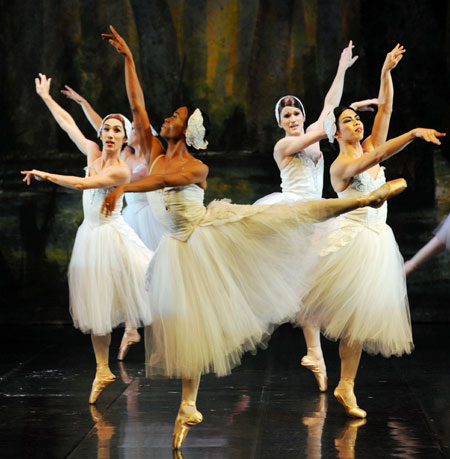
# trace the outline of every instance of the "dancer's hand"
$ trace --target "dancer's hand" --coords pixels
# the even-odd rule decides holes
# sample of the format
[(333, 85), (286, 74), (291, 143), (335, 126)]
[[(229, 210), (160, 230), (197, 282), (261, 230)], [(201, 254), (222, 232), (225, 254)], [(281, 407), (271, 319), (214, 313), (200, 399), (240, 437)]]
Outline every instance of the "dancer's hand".
[(391, 52), (387, 53), (384, 64), (383, 63), (382, 73), (388, 72), (389, 71), (396, 67), (398, 63), (403, 58), (403, 54), (407, 51), (406, 50), (402, 45), (398, 44), (397, 44), (393, 50)]
[(39, 96), (44, 99), (47, 97), (50, 97), (49, 90), (50, 92), (50, 87), (52, 78), (47, 78), (45, 74), (39, 73), (39, 77), (35, 78), (35, 81), (36, 91)]
[(64, 85), (66, 89), (61, 90), (60, 92), (66, 96), (67, 98), (72, 100), (76, 102), (81, 105), (83, 103), (84, 99), (83, 97), (70, 87), (68, 85)]
[(367, 99), (359, 101), (354, 102), (350, 105), (350, 109), (351, 108), (358, 111), (371, 111), (371, 112), (375, 111), (374, 107), (372, 106), (378, 106), (378, 98), (374, 98), (372, 99)]
[(433, 129), (419, 128), (413, 129), (413, 133), (416, 138), (421, 138), (427, 142), (429, 142), (433, 143), (437, 145), (441, 145), (441, 143), (438, 137), (442, 137), (446, 136), (446, 133), (441, 133)]
[(126, 57), (130, 58), (132, 57), (132, 53), (124, 39), (119, 35), (112, 25), (110, 25), (110, 29), (113, 34), (101, 34), (103, 39), (107, 40), (111, 45), (115, 47), (118, 52)]
[(105, 197), (101, 210), (101, 213), (104, 213), (107, 217), (112, 215), (112, 214), (115, 209), (116, 203), (118, 199), (122, 196), (123, 192), (122, 186), (118, 186)]
[(352, 66), (359, 56), (353, 56), (352, 54), (352, 50), (354, 47), (352, 40), (351, 39), (347, 47), (342, 51), (339, 63), (339, 68), (343, 70), (345, 70)]
[(48, 173), (37, 170), (34, 169), (30, 171), (21, 171), (21, 174), (26, 176), (23, 178), (23, 182), (26, 182), (27, 185), (30, 185), (33, 178), (38, 181), (46, 180), (47, 178), (47, 174)]

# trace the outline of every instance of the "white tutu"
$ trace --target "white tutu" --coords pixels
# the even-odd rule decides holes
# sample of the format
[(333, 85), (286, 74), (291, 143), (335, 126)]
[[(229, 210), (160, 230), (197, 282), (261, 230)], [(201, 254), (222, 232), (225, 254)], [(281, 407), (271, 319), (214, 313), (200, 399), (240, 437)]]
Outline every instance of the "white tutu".
[(83, 332), (102, 336), (110, 333), (112, 329), (121, 323), (130, 320), (138, 326), (151, 323), (151, 312), (148, 306), (148, 297), (144, 287), (145, 274), (153, 253), (148, 250), (135, 233), (124, 221), (120, 214), (123, 200), (119, 200), (112, 216), (107, 218), (99, 212), (105, 196), (112, 189), (90, 189), (83, 192), (84, 221), (78, 230), (69, 267), (70, 308), (75, 326)]
[(130, 226), (149, 249), (155, 251), (163, 234), (167, 233), (167, 229), (155, 219), (147, 198), (147, 193), (126, 193), (125, 197), (127, 205), (123, 211), (122, 215), (126, 223)]
[(206, 210), (202, 203), (204, 190), (195, 185), (166, 189), (160, 193), (160, 205), (153, 204), (154, 214), (165, 215), (172, 234), (163, 237), (150, 265), (147, 280), (153, 323), (146, 331), (146, 339), (148, 374), (162, 374), (166, 376), (192, 378), (201, 373), (214, 372), (220, 376), (226, 375), (238, 364), (243, 351), (251, 350), (269, 338), (273, 326), (290, 319), (298, 310), (301, 298), (310, 288), (316, 257), (309, 254), (310, 239), (313, 223), (328, 216), (329, 210), (325, 201), (268, 206), (242, 206), (221, 202), (211, 204)]
[[(344, 338), (351, 343), (361, 343), (366, 351), (373, 354), (380, 353), (384, 356), (398, 355), (411, 352), (413, 348), (412, 336), (403, 260), (390, 227), (385, 223), (388, 204), (384, 204), (380, 209), (362, 208), (336, 218), (331, 228), (327, 222), (317, 230), (314, 244), (322, 256), (313, 288), (304, 301), (304, 305), (297, 318), (300, 324), (307, 320), (320, 328), (325, 336), (334, 340)], [(358, 175), (344, 192), (338, 194), (342, 197), (365, 194), (377, 188), (385, 181), (383, 168), (375, 181), (367, 172)]]

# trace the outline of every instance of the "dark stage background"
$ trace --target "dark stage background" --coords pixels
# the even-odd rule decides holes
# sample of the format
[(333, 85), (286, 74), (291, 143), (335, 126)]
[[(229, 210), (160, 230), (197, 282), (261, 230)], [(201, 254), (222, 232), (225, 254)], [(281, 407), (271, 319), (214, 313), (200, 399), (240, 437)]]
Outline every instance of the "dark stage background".
[[(130, 114), (124, 89), (123, 58), (99, 37), (112, 23), (128, 41), (135, 57), (152, 123), (156, 126), (176, 107), (188, 103), (198, 104), (209, 113), (212, 124), (209, 153), (203, 159), (211, 168), (207, 200), (230, 196), (235, 202), (250, 203), (263, 195), (278, 190), (279, 174), (271, 156), (272, 146), (281, 135), (273, 116), (274, 103), (282, 94), (297, 94), (304, 102), (309, 123), (318, 116), (326, 92), (334, 76), (341, 51), (352, 38), (359, 59), (347, 73), (343, 103), (377, 96), (380, 70), (386, 53), (399, 41), (408, 51), (394, 73), (395, 98), (390, 137), (418, 126), (449, 131), (448, 84), (450, 73), (450, 8), (447, 0), (410, 0), (384, 1), (362, 0), (280, 1), (275, 0), (217, 1), (209, 0), (51, 1), (24, 0), (20, 2), (1, 2), (1, 140), (0, 249), (1, 323), (69, 323), (66, 273), (76, 229), (82, 220), (81, 194), (44, 183), (35, 183), (28, 189), (21, 182), (20, 169), (33, 168), (81, 175), (85, 160), (58, 126), (34, 90), (34, 79), (39, 71), (52, 77), (52, 96), (73, 115), (85, 134), (95, 136), (78, 106), (58, 93), (65, 83), (82, 93), (102, 115), (116, 111)], [(432, 236), (432, 230), (450, 209), (449, 140), (439, 149), (418, 140), (386, 164), (388, 178), (406, 177), (410, 188), (392, 203), (390, 220), (404, 256), (409, 256)], [(448, 321), (450, 258), (445, 254), (411, 277), (409, 283), (413, 319), (417, 321)], [(323, 145), (328, 167), (334, 157), (326, 141)], [(364, 114), (364, 121), (370, 124), (374, 115)], [(326, 195), (333, 196), (327, 185)]]

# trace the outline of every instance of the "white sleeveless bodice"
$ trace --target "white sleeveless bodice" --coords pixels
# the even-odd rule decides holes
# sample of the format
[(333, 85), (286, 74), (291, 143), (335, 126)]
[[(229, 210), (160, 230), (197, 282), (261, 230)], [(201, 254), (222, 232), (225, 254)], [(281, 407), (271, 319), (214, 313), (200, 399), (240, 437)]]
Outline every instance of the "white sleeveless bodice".
[[(378, 232), (385, 225), (387, 216), (387, 201), (379, 208), (366, 207), (354, 210), (338, 217), (338, 219), (345, 220), (350, 220), (362, 224), (366, 227)], [(375, 190), (386, 182), (384, 171), (384, 167), (381, 167), (375, 180), (367, 171), (365, 171), (355, 176), (350, 183), (346, 190), (337, 193), (339, 197), (355, 197), (367, 194)]]
[(301, 199), (319, 199), (322, 197), (323, 183), (324, 165), (323, 154), (315, 165), (313, 160), (306, 155), (301, 153), (297, 153), (292, 158), (289, 164), (280, 171), (281, 181), (282, 179), (281, 187), (283, 193), (292, 193), (296, 195)]
[[(107, 217), (101, 212), (102, 205), (105, 198), (115, 187), (109, 187), (107, 188), (100, 188), (88, 189), (83, 191), (83, 204), (84, 220), (95, 225), (110, 223), (122, 218), (121, 215), (123, 204), (123, 197), (120, 197), (117, 202), (114, 210), (111, 216)], [(89, 173), (88, 167), (85, 167), (86, 175), (87, 177)]]
[(168, 187), (153, 192), (147, 193), (147, 198), (156, 219), (168, 229), (170, 236), (183, 241), (187, 240), (195, 228), (206, 214), (206, 209), (203, 203), (204, 197), (204, 190), (196, 184), (179, 187)]

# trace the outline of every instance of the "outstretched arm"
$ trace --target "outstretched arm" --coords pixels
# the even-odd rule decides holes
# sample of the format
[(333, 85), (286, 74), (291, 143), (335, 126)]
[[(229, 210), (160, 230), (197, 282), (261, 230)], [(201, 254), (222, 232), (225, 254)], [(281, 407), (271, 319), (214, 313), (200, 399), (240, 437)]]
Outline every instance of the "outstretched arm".
[(157, 138), (153, 136), (149, 119), (145, 106), (144, 95), (138, 78), (134, 61), (131, 51), (125, 41), (116, 31), (111, 25), (110, 27), (112, 34), (102, 34), (102, 38), (107, 39), (111, 45), (115, 47), (118, 52), (124, 56), (125, 60), (125, 73), (126, 89), (130, 105), (133, 115), (134, 125), (137, 135), (138, 141), (145, 154), (150, 155), (150, 165), (156, 157), (165, 152), (161, 143)]
[(37, 170), (21, 171), (21, 174), (25, 176), (23, 180), (27, 185), (31, 185), (31, 179), (34, 178), (37, 180), (47, 180), (64, 187), (78, 190), (82, 190), (96, 188), (106, 188), (121, 185), (128, 182), (130, 178), (130, 172), (127, 166), (112, 166), (104, 170), (102, 174), (86, 177), (71, 176), (51, 173)]
[(125, 192), (144, 192), (157, 190), (166, 187), (170, 187), (185, 186), (191, 184), (199, 184), (206, 180), (208, 173), (208, 168), (202, 161), (194, 160), (186, 164), (181, 168), (172, 170), (164, 174), (151, 174), (140, 180), (122, 185), (113, 190), (105, 199), (102, 210), (106, 215), (110, 215), (114, 210), (117, 199)]
[(100, 128), (102, 120), (101, 116), (96, 112), (87, 100), (70, 87), (67, 85), (65, 85), (65, 89), (60, 92), (66, 96), (66, 97), (76, 102), (81, 106), (86, 117), (97, 133)]
[(319, 130), (323, 129), (323, 122), (327, 114), (333, 109), (339, 105), (342, 95), (346, 70), (351, 67), (358, 58), (358, 56), (352, 56), (352, 50), (354, 47), (353, 43), (350, 39), (348, 46), (342, 51), (336, 75), (326, 96), (325, 99), (323, 108), (318, 120), (307, 128), (307, 132), (314, 130)]
[(391, 70), (395, 68), (402, 58), (406, 50), (403, 46), (397, 44), (393, 50), (387, 54), (381, 71), (378, 109), (374, 122), (371, 134), (363, 143), (363, 147), (364, 151), (368, 151), (379, 146), (385, 142), (387, 138), (389, 127), (393, 106), (394, 91)]
[(339, 158), (333, 163), (330, 169), (330, 174), (333, 187), (338, 190), (345, 189), (352, 177), (374, 166), (398, 153), (416, 138), (421, 138), (427, 142), (433, 143), (437, 145), (441, 144), (439, 137), (445, 136), (445, 133), (441, 133), (432, 129), (416, 128), (402, 135), (388, 141), (371, 151), (364, 154), (360, 157), (347, 159)]
[(42, 99), (47, 106), (60, 127), (65, 131), (83, 154), (87, 155), (94, 149), (98, 150), (97, 144), (87, 139), (80, 131), (71, 115), (66, 111), (51, 97), (49, 92), (50, 90), (51, 78), (47, 79), (46, 75), (39, 73), (39, 77), (35, 78), (36, 92)]
[(441, 253), (446, 249), (446, 245), (436, 237), (434, 237), (423, 247), (409, 260), (405, 264), (405, 272), (406, 276), (407, 276), (418, 267), (423, 263), (436, 255)]

